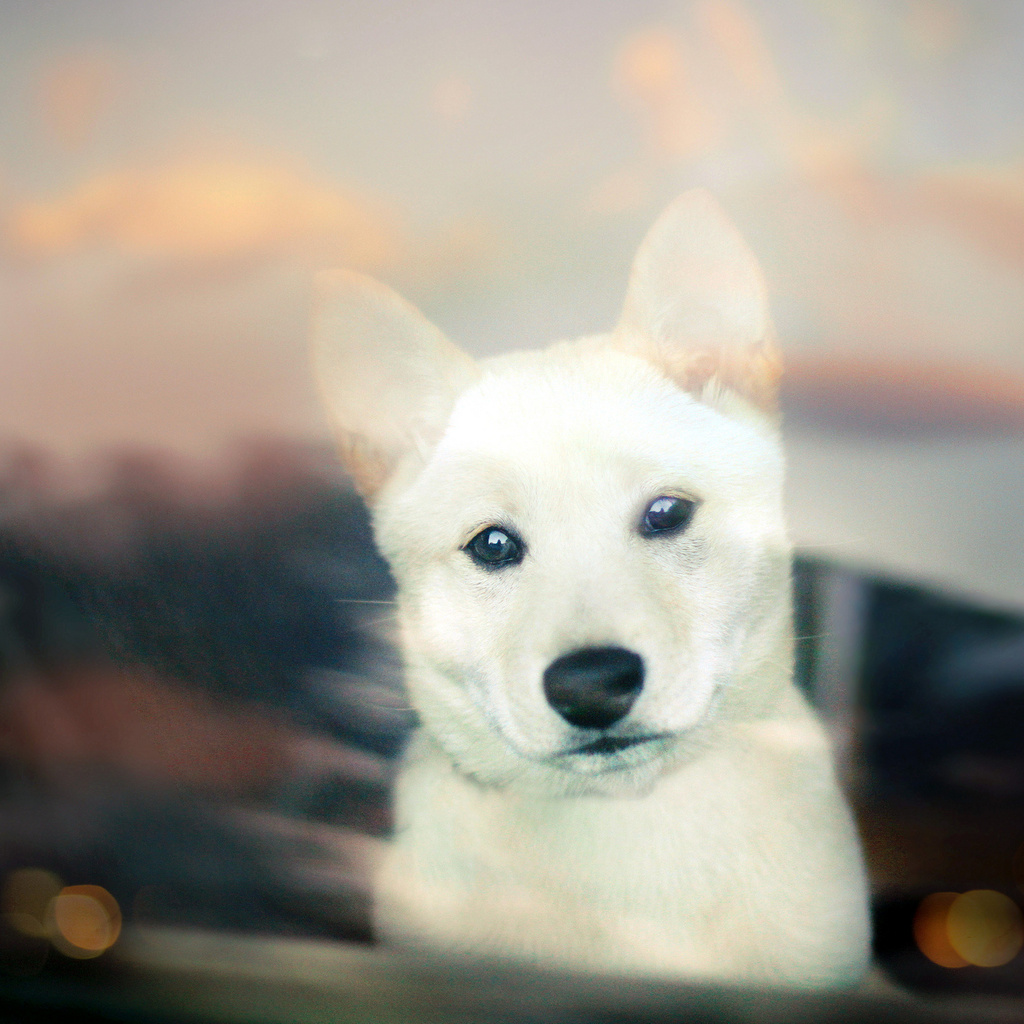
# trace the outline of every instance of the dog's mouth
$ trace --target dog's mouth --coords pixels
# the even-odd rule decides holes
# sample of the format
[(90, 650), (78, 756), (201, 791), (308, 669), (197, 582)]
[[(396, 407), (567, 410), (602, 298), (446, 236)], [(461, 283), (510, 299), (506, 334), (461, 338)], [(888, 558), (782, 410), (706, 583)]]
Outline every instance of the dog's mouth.
[(663, 734), (649, 734), (651, 735), (621, 737), (607, 736), (599, 738), (589, 743), (565, 751), (565, 755), (612, 755), (637, 746), (666, 738)]

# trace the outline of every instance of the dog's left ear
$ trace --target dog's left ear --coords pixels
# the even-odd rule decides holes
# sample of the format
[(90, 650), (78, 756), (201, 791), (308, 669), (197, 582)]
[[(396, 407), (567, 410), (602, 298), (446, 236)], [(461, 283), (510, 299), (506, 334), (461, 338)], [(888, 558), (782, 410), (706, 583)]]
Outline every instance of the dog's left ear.
[(724, 392), (733, 392), (764, 412), (775, 412), (781, 363), (773, 338), (765, 285), (755, 257), (717, 202), (703, 189), (683, 193), (660, 217), (641, 244), (631, 272), (623, 313), (613, 336), (615, 346), (653, 362), (686, 391), (712, 402)]

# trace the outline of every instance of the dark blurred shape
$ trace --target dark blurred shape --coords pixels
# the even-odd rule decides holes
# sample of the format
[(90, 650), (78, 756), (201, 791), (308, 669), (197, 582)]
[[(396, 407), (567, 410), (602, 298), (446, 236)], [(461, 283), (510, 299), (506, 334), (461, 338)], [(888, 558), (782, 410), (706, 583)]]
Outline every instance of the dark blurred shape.
[[(1016, 952), (1004, 963), (981, 967), (982, 956), (963, 957), (932, 910), (947, 896), (943, 916), (967, 892), (997, 892), (1011, 917), (1023, 900), (1019, 884), (1024, 842), (1024, 618), (1005, 610), (985, 609), (951, 595), (867, 575), (832, 563), (802, 556), (794, 568), (798, 680), (823, 717), (836, 745), (837, 760), (856, 810), (872, 883), (876, 954), (887, 972), (902, 984), (924, 990), (1024, 994), (1024, 956)], [(988, 925), (974, 929), (983, 937)]]
[(1024, 621), (1008, 613), (979, 609), (916, 587), (880, 582), (872, 585), (863, 640), (863, 699), (869, 713), (863, 739), (872, 785), (888, 796), (922, 801), (935, 799), (1024, 804)]
[(789, 422), (865, 434), (869, 436), (918, 436), (942, 433), (960, 437), (1024, 434), (1024, 378), (1011, 372), (979, 369), (973, 366), (891, 361), (850, 357), (841, 358), (830, 352), (826, 358), (790, 357), (782, 383), (781, 403)]
[[(363, 505), (336, 474), (330, 452), (262, 440), (239, 447), (232, 462), (205, 473), (146, 451), (108, 455), (103, 486), (76, 493), (68, 473), (38, 451), (14, 450), (0, 466), (0, 883), (28, 869), (61, 878), (64, 884), (101, 886), (130, 924), (154, 923), (289, 934), (368, 938), (368, 884), (375, 838), (388, 830), (389, 766), (412, 721), (397, 687), (397, 661), (389, 641), (393, 583), (374, 550)], [(8, 921), (0, 926), (0, 961), (41, 967), (39, 945)], [(64, 915), (75, 935), (102, 928), (94, 893), (73, 892)], [(77, 956), (75, 944), (51, 921), (48, 936), (63, 956)]]

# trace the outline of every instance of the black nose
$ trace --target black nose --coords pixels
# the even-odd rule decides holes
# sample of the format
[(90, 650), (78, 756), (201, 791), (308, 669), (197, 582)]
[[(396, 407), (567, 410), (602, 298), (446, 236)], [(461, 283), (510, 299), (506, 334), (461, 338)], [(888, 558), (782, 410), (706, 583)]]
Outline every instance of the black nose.
[(624, 717), (629, 711), (643, 686), (644, 665), (640, 656), (622, 647), (583, 648), (558, 658), (548, 666), (543, 675), (544, 692), (549, 703), (564, 719), (574, 726), (597, 729), (607, 728)]

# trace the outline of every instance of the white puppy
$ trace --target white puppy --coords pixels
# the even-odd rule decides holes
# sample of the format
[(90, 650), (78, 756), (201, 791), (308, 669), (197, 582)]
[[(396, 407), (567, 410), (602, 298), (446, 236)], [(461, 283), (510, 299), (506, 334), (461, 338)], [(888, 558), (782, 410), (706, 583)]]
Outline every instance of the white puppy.
[(396, 835), (378, 884), (376, 923), (385, 940), (579, 967), (654, 975), (808, 986), (853, 985), (869, 962), (865, 878), (854, 829), (837, 787), (824, 735), (793, 683), (789, 546), (782, 513), (783, 459), (773, 402), (778, 369), (761, 274), (743, 241), (707, 193), (690, 191), (669, 208), (645, 239), (634, 264), (621, 321), (611, 334), (475, 363), (392, 291), (361, 275), (337, 270), (321, 276), (314, 334), (317, 375), (347, 467), (371, 506), (376, 539), (396, 575), (408, 690), (421, 722), (406, 754), (397, 788)]

